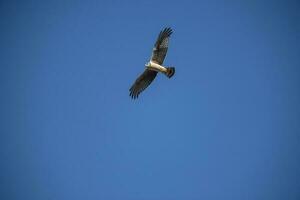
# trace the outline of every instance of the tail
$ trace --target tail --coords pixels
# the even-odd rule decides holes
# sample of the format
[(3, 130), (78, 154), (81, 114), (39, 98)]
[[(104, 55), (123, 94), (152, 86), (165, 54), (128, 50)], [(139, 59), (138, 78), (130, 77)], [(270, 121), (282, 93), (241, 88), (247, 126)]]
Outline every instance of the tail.
[(171, 78), (175, 73), (175, 68), (173, 67), (167, 67), (167, 72), (164, 74), (169, 78)]

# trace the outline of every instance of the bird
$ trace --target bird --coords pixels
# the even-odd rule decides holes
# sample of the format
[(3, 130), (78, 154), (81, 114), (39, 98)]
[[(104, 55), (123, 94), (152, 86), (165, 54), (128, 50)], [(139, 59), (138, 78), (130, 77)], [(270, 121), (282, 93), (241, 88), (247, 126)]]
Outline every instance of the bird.
[(144, 72), (138, 77), (130, 88), (129, 90), (130, 92), (130, 96), (133, 100), (138, 98), (140, 93), (143, 91), (150, 85), (157, 75), (160, 72), (167, 76), (169, 78), (171, 78), (175, 73), (175, 67), (170, 67), (162, 66), (168, 50), (168, 46), (170, 37), (172, 35), (173, 31), (170, 27), (167, 27), (160, 31), (152, 51), (152, 55), (149, 62), (146, 63)]

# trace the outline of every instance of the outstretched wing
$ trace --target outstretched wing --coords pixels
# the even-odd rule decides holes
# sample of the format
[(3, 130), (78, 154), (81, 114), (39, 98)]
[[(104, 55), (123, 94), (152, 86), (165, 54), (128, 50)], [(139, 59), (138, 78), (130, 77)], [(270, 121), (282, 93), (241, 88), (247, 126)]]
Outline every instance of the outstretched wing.
[(152, 53), (151, 61), (152, 61), (161, 65), (162, 65), (166, 55), (167, 54), (168, 46), (169, 39), (172, 33), (172, 29), (170, 28), (166, 28), (160, 32), (158, 36), (157, 40), (154, 46)]
[(148, 87), (155, 78), (157, 74), (157, 72), (152, 70), (147, 69), (139, 76), (131, 87), (129, 91), (130, 91), (130, 96), (134, 99), (138, 98), (138, 95), (144, 90)]

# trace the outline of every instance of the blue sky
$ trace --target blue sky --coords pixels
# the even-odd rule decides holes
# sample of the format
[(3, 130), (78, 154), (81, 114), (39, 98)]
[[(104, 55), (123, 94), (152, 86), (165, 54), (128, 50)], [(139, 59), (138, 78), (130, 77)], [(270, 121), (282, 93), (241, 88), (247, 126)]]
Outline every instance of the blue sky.
[[(0, 66), (1, 109), (0, 172), (0, 198), (29, 200), (52, 199), (161, 200), (197, 199), (216, 200), (265, 199), (279, 200), (286, 199), (295, 200), (300, 198), (300, 89), (300, 37), (300, 4), (296, 1), (152, 1), (1, 1), (0, 6), (1, 45)], [(144, 65), (150, 57), (152, 48), (159, 31), (168, 25), (174, 29), (165, 65), (176, 66), (176, 75), (169, 80), (161, 74), (137, 100), (131, 100), (128, 90), (135, 79), (144, 69)]]

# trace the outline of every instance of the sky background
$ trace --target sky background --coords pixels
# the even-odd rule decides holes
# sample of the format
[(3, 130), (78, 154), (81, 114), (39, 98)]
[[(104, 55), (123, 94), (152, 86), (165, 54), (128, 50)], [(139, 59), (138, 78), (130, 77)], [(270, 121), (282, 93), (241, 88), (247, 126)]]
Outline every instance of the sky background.
[[(1, 91), (0, 108), (0, 199), (11, 200), (57, 200), (61, 199), (86, 200), (180, 200), (184, 199), (227, 200), (267, 200), (300, 200), (300, 24), (299, 1), (170, 1), (15, 1), (0, 1), (0, 87)], [(176, 67), (176, 75), (170, 79), (161, 74), (135, 101), (129, 97), (129, 87), (144, 69), (144, 64), (149, 60), (154, 43), (160, 30), (168, 26), (173, 27), (174, 33), (170, 41), (170, 48), (164, 64)]]

